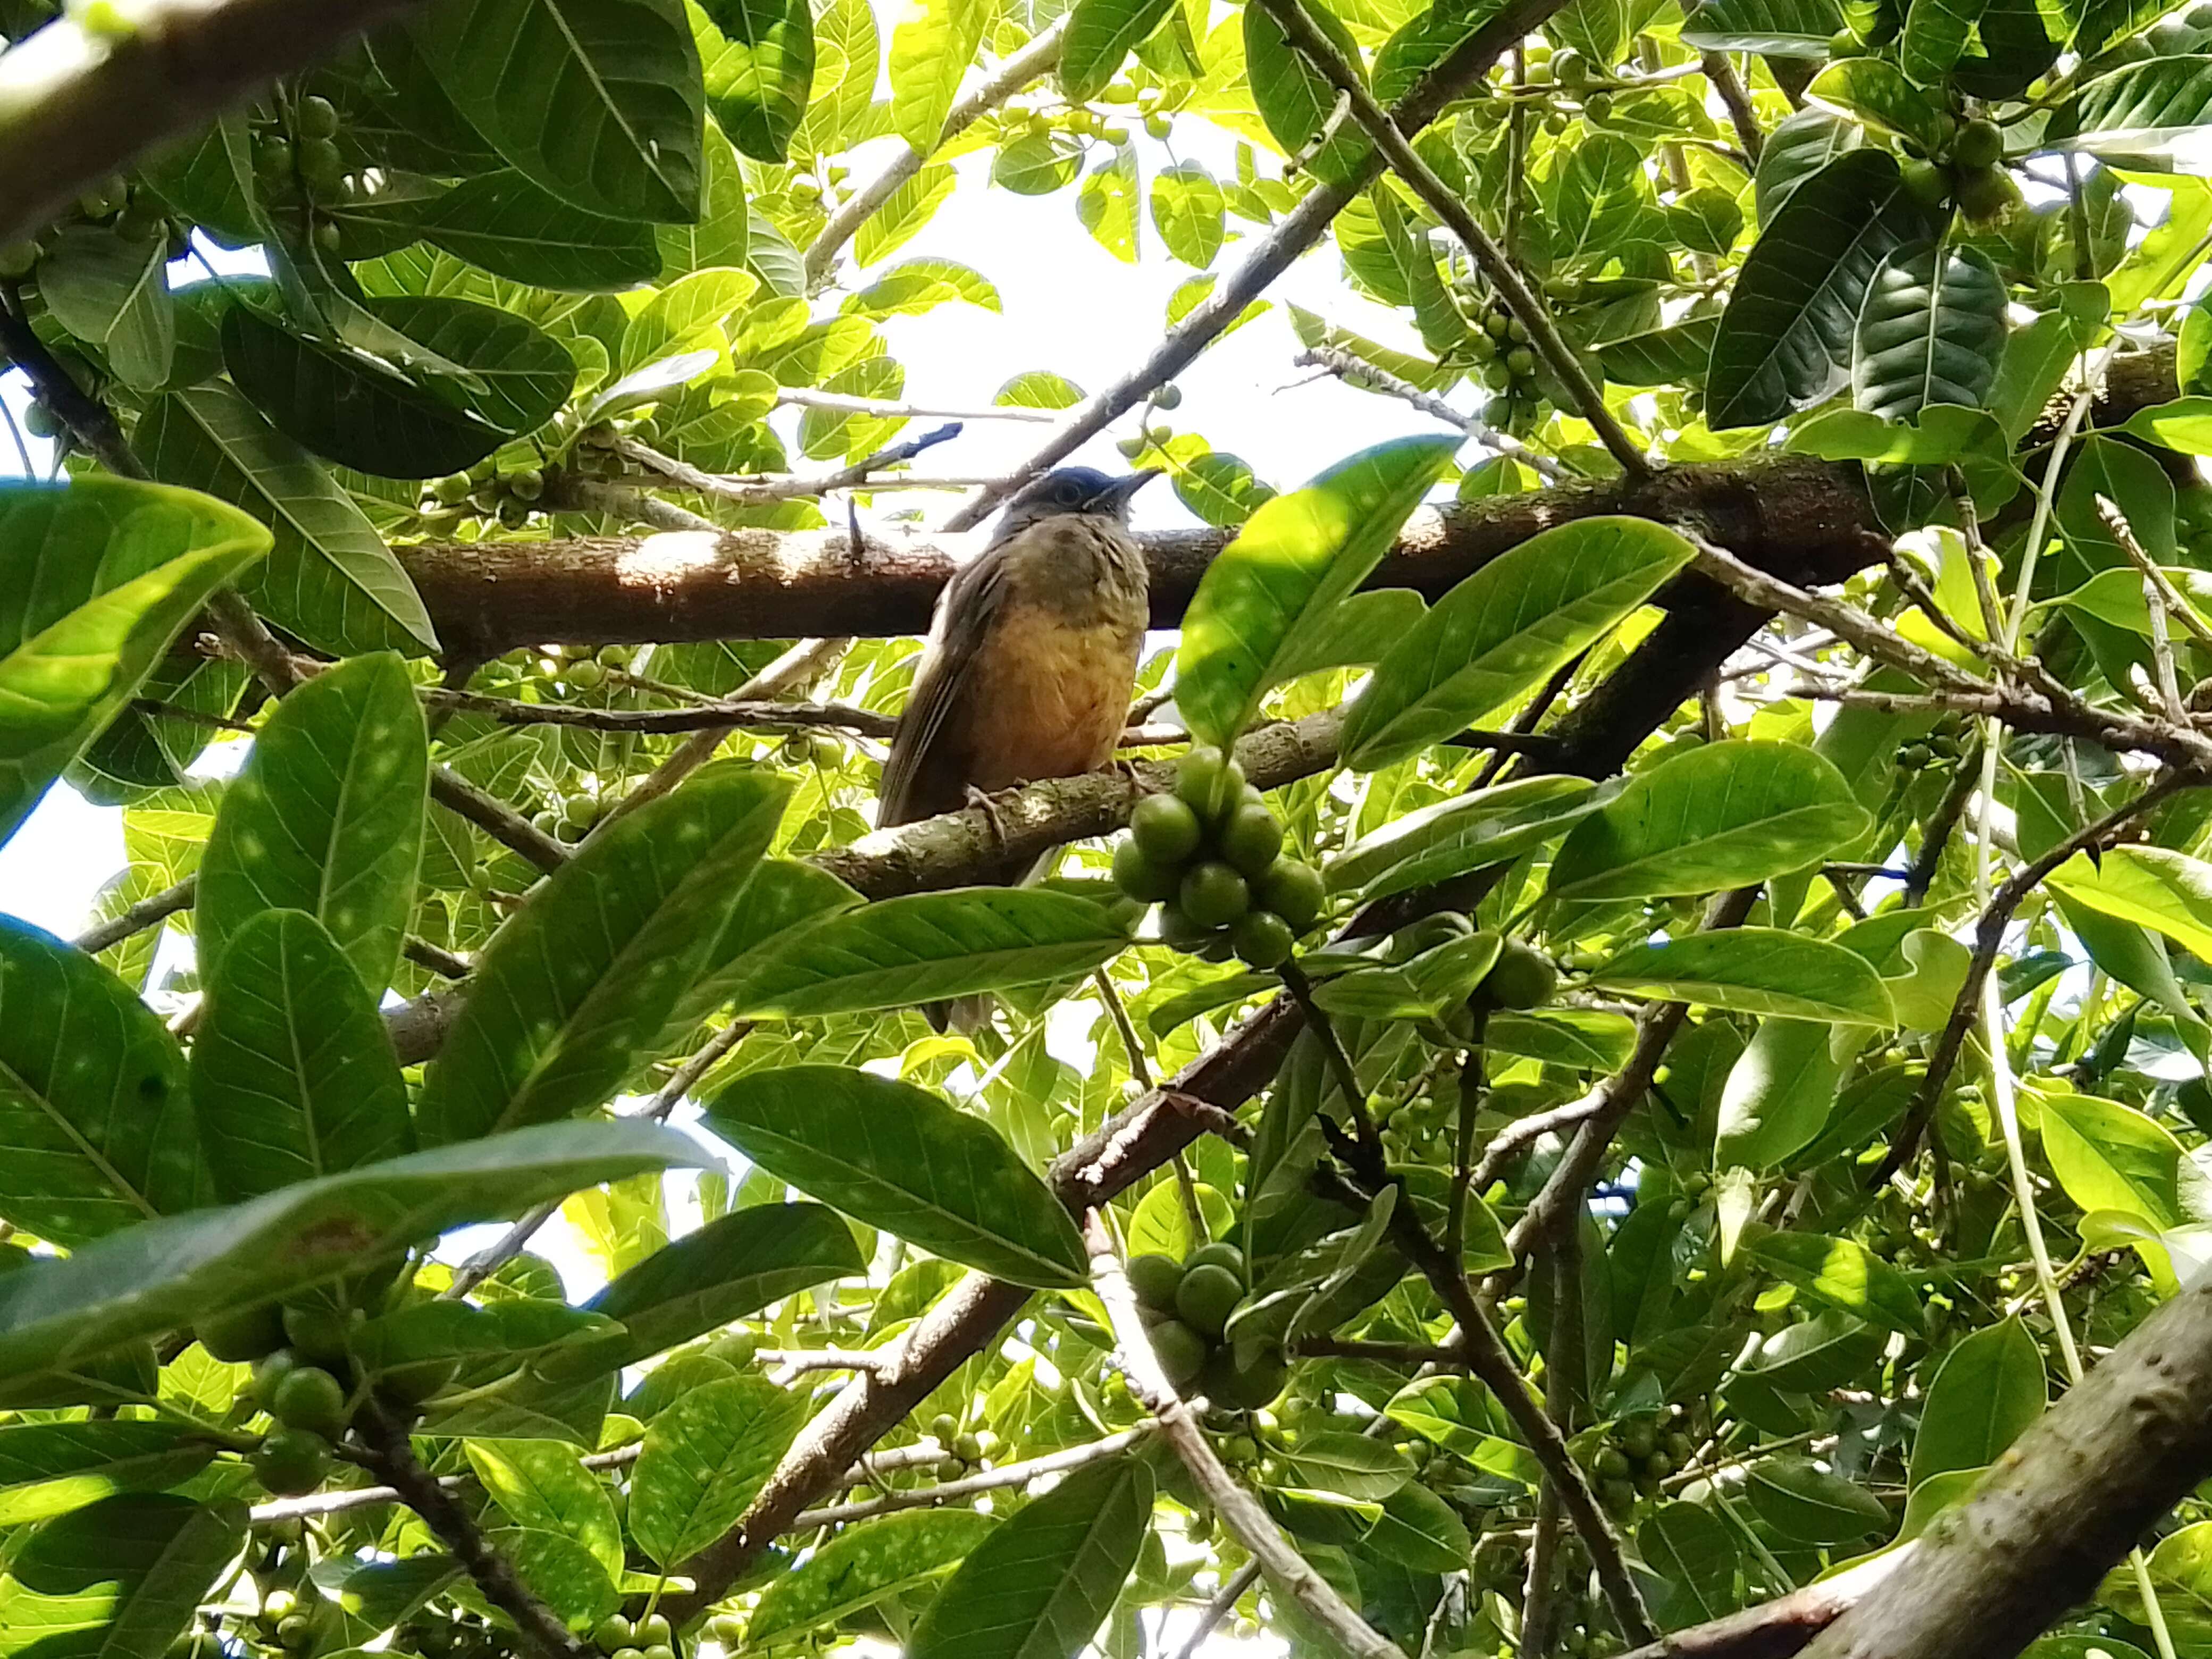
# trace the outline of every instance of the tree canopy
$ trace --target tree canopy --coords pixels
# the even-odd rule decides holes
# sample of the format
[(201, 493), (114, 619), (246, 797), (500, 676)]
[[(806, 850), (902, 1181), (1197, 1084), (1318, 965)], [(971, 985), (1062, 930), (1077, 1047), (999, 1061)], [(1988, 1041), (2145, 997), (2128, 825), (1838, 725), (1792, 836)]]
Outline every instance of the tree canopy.
[[(31, 397), (0, 491), (0, 842), (63, 787), (119, 811), (129, 860), (72, 940), (0, 918), (0, 1659), (747, 1658), (848, 1649), (938, 1659), (1187, 1659), (1210, 1644), (1391, 1659), (2212, 1653), (2212, 498), (2195, 458), (2212, 453), (2212, 9), (2113, 0), (0, 0), (0, 353)], [(881, 765), (936, 593), (1012, 490), (1105, 441), (1170, 480), (1182, 526), (1143, 532), (1154, 624), (1115, 767), (872, 831)], [(1070, 216), (1111, 257), (1187, 273), (1110, 385), (1009, 361), (988, 408), (939, 408), (894, 346), (1000, 298), (993, 265), (908, 248), (947, 202), (983, 195), (1009, 226)], [(1176, 376), (1263, 313), (1300, 369), (1371, 395), (1400, 433), (1304, 479), (1211, 444)], [(1399, 317), (1395, 345), (1273, 292), (1302, 257)], [(945, 443), (986, 422), (1027, 435), (1023, 462), (954, 497)], [(981, 995), (988, 1022), (939, 1034), (920, 1005)]]

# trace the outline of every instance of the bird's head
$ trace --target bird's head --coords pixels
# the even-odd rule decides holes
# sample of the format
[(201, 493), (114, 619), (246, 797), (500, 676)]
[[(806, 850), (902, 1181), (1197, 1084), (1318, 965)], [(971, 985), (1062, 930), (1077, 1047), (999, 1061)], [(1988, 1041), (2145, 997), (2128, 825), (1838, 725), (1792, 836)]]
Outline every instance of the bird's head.
[(1101, 517), (1118, 525), (1126, 525), (1133, 495), (1158, 473), (1149, 470), (1116, 477), (1091, 467), (1059, 468), (1034, 480), (1014, 495), (1008, 502), (994, 539), (1001, 540), (1031, 524), (1051, 518), (1072, 514)]

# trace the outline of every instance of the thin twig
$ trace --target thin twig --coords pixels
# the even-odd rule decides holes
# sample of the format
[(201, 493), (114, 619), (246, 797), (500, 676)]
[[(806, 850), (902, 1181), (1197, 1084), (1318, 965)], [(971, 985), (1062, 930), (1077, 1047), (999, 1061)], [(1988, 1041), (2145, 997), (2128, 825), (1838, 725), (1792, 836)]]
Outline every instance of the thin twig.
[(1259, 1578), (1261, 1570), (1258, 1559), (1250, 1559), (1231, 1574), (1201, 1610), (1195, 1624), (1172, 1659), (1194, 1659), (1244, 1595)]
[(1262, 1565), (1274, 1583), (1354, 1659), (1405, 1659), (1396, 1646), (1368, 1625), (1307, 1562), (1255, 1498), (1240, 1486), (1216, 1455), (1204, 1432), (1158, 1364), (1113, 1241), (1094, 1210), (1086, 1213), (1084, 1230), (1094, 1287), (1106, 1310), (1132, 1395), (1154, 1414), (1168, 1443), (1229, 1530)]
[(73, 941), (76, 949), (88, 954), (98, 953), (193, 906), (196, 901), (198, 876), (196, 872), (172, 886), (137, 902), (116, 915), (86, 930)]
[(949, 409), (907, 404), (801, 388), (782, 388), (777, 392), (777, 404), (849, 413), (878, 418), (930, 418), (963, 421), (1001, 421), (1050, 424), (1054, 417), (1051, 411), (1022, 407), (995, 407), (981, 409)]
[(367, 1449), (370, 1468), (412, 1508), (456, 1559), (489, 1601), (507, 1616), (531, 1645), (552, 1659), (592, 1659), (596, 1650), (578, 1637), (526, 1583), (510, 1560), (492, 1546), (456, 1498), (415, 1458), (405, 1422), (372, 1398), (356, 1407), (354, 1425)]
[(1115, 1455), (1141, 1442), (1156, 1430), (1152, 1423), (1147, 1421), (1093, 1442), (926, 1487), (882, 1493), (872, 1498), (802, 1511), (781, 1532), (785, 1536), (851, 1522), (901, 1510), (935, 1506), (984, 1493), (1025, 1486), (1048, 1474), (1063, 1474)]
[(507, 726), (550, 725), (591, 730), (649, 733), (689, 732), (709, 729), (727, 731), (745, 727), (772, 731), (799, 731), (825, 727), (849, 731), (868, 737), (888, 739), (896, 730), (896, 717), (850, 705), (788, 703), (715, 699), (677, 708), (600, 708), (560, 703), (538, 703), (479, 693), (427, 688), (420, 695), (430, 707), (479, 714)]
[(1302, 351), (1292, 360), (1295, 367), (1320, 367), (1339, 380), (1361, 381), (1375, 391), (1400, 399), (1471, 436), (1506, 456), (1528, 465), (1550, 484), (1568, 481), (1566, 469), (1510, 435), (1495, 429), (1476, 416), (1462, 414), (1443, 400), (1339, 346), (1322, 345)]
[(1369, 134), (1388, 163), (1461, 240), (1507, 309), (1523, 324), (1535, 349), (1603, 444), (1632, 479), (1650, 477), (1653, 464), (1618, 422), (1547, 310), (1510, 260), (1455, 194), (1416, 153), (1389, 114), (1376, 103), (1360, 75), (1315, 24), (1299, 0), (1254, 0), (1282, 27), (1293, 47), (1349, 100), (1352, 116)]
[(793, 1374), (828, 1370), (874, 1373), (884, 1369), (894, 1358), (888, 1351), (859, 1350), (831, 1347), (817, 1349), (792, 1348), (770, 1348), (759, 1350), (755, 1357), (763, 1364), (779, 1366)]
[(764, 479), (709, 473), (629, 437), (617, 441), (617, 453), (681, 489), (744, 505), (759, 505), (807, 498), (842, 490), (870, 489), (875, 473), (909, 460), (930, 448), (958, 437), (963, 427), (953, 422), (914, 439), (884, 447), (836, 471), (817, 477)]

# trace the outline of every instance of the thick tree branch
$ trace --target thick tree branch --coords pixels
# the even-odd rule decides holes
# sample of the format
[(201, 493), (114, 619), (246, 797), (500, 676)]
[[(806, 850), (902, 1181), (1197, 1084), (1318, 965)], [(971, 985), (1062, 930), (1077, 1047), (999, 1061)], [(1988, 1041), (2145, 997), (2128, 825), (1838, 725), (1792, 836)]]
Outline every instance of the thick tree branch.
[(1918, 1546), (1909, 1541), (1790, 1594), (1707, 1623), (1677, 1631), (1652, 1644), (1632, 1650), (1620, 1659), (1788, 1659), (1907, 1564)]
[(184, 137), (276, 78), (310, 67), (356, 34), (415, 9), (415, 0), (134, 0), (118, 8), (137, 24), (127, 35), (104, 39), (66, 17), (47, 24), (0, 55), (0, 246), (33, 237), (97, 183), (130, 167), (164, 140)]

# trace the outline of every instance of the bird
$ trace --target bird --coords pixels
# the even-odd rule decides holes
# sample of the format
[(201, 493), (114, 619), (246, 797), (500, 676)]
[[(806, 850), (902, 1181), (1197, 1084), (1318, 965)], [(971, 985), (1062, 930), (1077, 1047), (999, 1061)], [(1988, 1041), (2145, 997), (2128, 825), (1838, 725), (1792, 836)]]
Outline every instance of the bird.
[[(959, 570), (939, 595), (911, 693), (895, 729), (879, 790), (878, 829), (896, 826), (962, 808), (980, 795), (1041, 780), (1080, 775), (1109, 763), (1124, 726), (1149, 616), (1148, 574), (1142, 550), (1127, 527), (1131, 502), (1156, 471), (1115, 477), (1089, 467), (1064, 467), (1042, 475), (1012, 496), (982, 553)], [(1017, 884), (1035, 871), (1035, 862), (1014, 860), (995, 875), (1000, 884)], [(947, 1011), (935, 1005), (925, 1011), (942, 1030)]]

